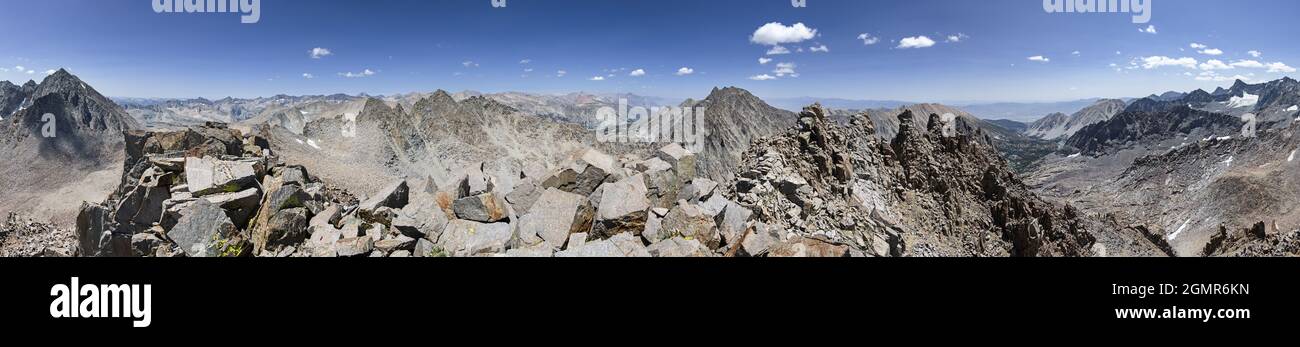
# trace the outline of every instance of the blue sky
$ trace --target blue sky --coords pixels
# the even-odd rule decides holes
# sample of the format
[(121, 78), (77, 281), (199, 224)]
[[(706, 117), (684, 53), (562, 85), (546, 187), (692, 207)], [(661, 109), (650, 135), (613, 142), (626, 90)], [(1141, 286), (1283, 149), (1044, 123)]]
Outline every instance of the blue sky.
[[(766, 98), (803, 96), (948, 102), (1001, 101), (1052, 101), (1096, 97), (1131, 97), (1169, 90), (1182, 91), (1226, 85), (1237, 75), (1259, 82), (1294, 74), (1300, 58), (1293, 25), (1300, 3), (1293, 0), (1152, 0), (1151, 22), (1136, 25), (1129, 13), (1046, 13), (1040, 0), (809, 0), (806, 8), (793, 8), (789, 0), (509, 0), (506, 8), (493, 8), (489, 0), (261, 0), (261, 22), (242, 25), (237, 14), (158, 14), (148, 0), (6, 1), (0, 19), (0, 80), (39, 80), (47, 70), (66, 67), (107, 95), (137, 97), (251, 97), (281, 94), (386, 94), (436, 90), (560, 92), (625, 92), (674, 98), (703, 97), (714, 86), (740, 86)], [(927, 48), (900, 48), (902, 41), (926, 43), (922, 35), (935, 43)], [(766, 55), (776, 41), (791, 54)], [(879, 40), (872, 45), (858, 38), (863, 32)], [(311, 57), (313, 48), (326, 48), (331, 54)], [(754, 35), (767, 23), (782, 23), (760, 34)], [(677, 74), (684, 66), (693, 73)]]

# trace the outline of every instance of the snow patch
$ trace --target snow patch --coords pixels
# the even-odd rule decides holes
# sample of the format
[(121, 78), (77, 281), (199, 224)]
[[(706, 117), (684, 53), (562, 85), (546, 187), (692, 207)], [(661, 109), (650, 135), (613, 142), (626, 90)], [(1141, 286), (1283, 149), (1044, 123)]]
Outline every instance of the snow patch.
[(307, 143), (307, 145), (312, 147), (318, 150), (321, 149), (317, 144), (315, 140), (311, 139), (308, 139), (306, 143)]
[(1174, 233), (1170, 234), (1167, 238), (1167, 240), (1172, 241), (1176, 239), (1189, 225), (1191, 221), (1190, 219), (1184, 222)]
[(1219, 137), (1215, 139), (1220, 142), (1232, 140), (1232, 136), (1225, 136), (1223, 137)]
[(1294, 105), (1289, 108), (1288, 107), (1285, 111), (1289, 112), (1293, 112), (1300, 111), (1300, 105)]
[(1243, 96), (1239, 97), (1234, 96), (1229, 100), (1228, 105), (1231, 108), (1253, 107), (1258, 103), (1259, 99), (1259, 95), (1254, 95), (1244, 92), (1243, 91)]
[(1081, 153), (1078, 153), (1071, 155), (1066, 158), (1077, 158), (1081, 156), (1083, 154)]
[(1221, 163), (1231, 166), (1235, 158), (1230, 156), (1230, 157)]
[(296, 142), (300, 144), (304, 144), (303, 140), (299, 139), (295, 139)]
[(1295, 161), (1293, 160), (1295, 159), (1297, 152), (1297, 150), (1293, 150), (1290, 154), (1287, 160), (1289, 162)]

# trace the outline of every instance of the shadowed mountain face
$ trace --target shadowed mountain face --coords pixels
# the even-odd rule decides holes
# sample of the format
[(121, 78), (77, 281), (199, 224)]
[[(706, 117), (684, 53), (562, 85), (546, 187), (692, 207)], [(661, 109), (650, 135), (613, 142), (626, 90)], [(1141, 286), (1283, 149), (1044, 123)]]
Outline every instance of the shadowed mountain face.
[(0, 212), (31, 210), (50, 218), (65, 218), (76, 209), (77, 202), (59, 199), (75, 199), (82, 194), (90, 194), (117, 184), (110, 175), (97, 179), (101, 171), (120, 171), (124, 130), (140, 128), (139, 124), (120, 107), (75, 76), (61, 69), (45, 78), (39, 85), (29, 84), (21, 88), (27, 100), (13, 116), (0, 121), (0, 177), (6, 177), (7, 183), (0, 186), (0, 196), (7, 198), (0, 202)]
[(1296, 106), (1300, 101), (1300, 83), (1288, 77), (1274, 81), (1251, 85), (1238, 80), (1230, 89), (1221, 89), (1213, 95), (1200, 89), (1173, 100), (1166, 99), (1180, 94), (1166, 93), (1167, 97), (1137, 99), (1127, 106), (1122, 113), (1108, 120), (1081, 129), (1066, 141), (1066, 145), (1091, 154), (1110, 152), (1129, 147), (1151, 147), (1156, 150), (1167, 149), (1170, 139), (1183, 138), (1172, 145), (1181, 146), (1207, 136), (1221, 137), (1239, 135), (1246, 124), (1243, 118), (1247, 113), (1256, 115), (1256, 129), (1284, 128), (1290, 126), (1299, 113)]
[(111, 154), (111, 149), (104, 146), (121, 143), (123, 130), (139, 128), (139, 124), (122, 109), (77, 78), (64, 70), (59, 70), (34, 88), (28, 98), (31, 100), (23, 110), (15, 113), (11, 118), (0, 124), (0, 141), (12, 155), (37, 150), (41, 159), (56, 159), (98, 160), (101, 155)]
[(1178, 138), (1187, 138), (1194, 135), (1231, 133), (1235, 129), (1240, 129), (1242, 123), (1236, 117), (1215, 113), (1195, 110), (1189, 107), (1183, 106), (1160, 112), (1124, 112), (1108, 121), (1085, 127), (1065, 142), (1067, 146), (1078, 149), (1088, 154), (1097, 154), (1122, 148), (1162, 142)]

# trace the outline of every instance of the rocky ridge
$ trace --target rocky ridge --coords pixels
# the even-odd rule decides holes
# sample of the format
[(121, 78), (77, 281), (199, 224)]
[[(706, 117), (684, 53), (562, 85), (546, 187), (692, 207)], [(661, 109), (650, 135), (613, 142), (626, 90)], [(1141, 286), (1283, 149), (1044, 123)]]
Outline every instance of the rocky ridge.
[(730, 190), (739, 205), (753, 209), (756, 219), (772, 230), (786, 230), (796, 235), (852, 245), (852, 251), (874, 256), (1086, 256), (1096, 254), (1097, 234), (1106, 233), (1106, 226), (1085, 216), (1070, 206), (1057, 206), (1039, 199), (1014, 175), (978, 130), (970, 135), (943, 136), (940, 116), (931, 114), (926, 129), (917, 128), (910, 110), (899, 115), (899, 133), (892, 141), (875, 137), (876, 129), (871, 118), (860, 114), (843, 127), (828, 122), (823, 108), (812, 105), (801, 114), (795, 131), (757, 142), (746, 154), (736, 185)]

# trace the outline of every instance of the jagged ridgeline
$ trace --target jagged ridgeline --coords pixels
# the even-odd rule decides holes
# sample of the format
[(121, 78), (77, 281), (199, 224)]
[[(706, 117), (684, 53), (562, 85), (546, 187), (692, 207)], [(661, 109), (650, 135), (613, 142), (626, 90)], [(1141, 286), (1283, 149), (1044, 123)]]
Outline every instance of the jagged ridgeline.
[(105, 256), (544, 256), (1091, 256), (1101, 224), (1078, 215), (1076, 211), (1040, 200), (1021, 184), (987, 143), (966, 135), (943, 137), (937, 114), (931, 117), (929, 130), (914, 128), (910, 111), (900, 115), (899, 135), (889, 142), (878, 138), (868, 117), (858, 117), (843, 127), (831, 123), (818, 105), (800, 113), (793, 129), (756, 142), (741, 158), (734, 183), (720, 183), (697, 175), (699, 156), (675, 144), (658, 149), (650, 159), (608, 155), (596, 149), (583, 150), (557, 169), (534, 173), (516, 172), (513, 185), (476, 167), (444, 185), (434, 180), (396, 180), (362, 199), (311, 174), (309, 167), (284, 164), (271, 148), (267, 126), (250, 135), (216, 124), (175, 132), (128, 131), (126, 138), (126, 170), (120, 187), (102, 203), (83, 205), (76, 229), (82, 255)]

